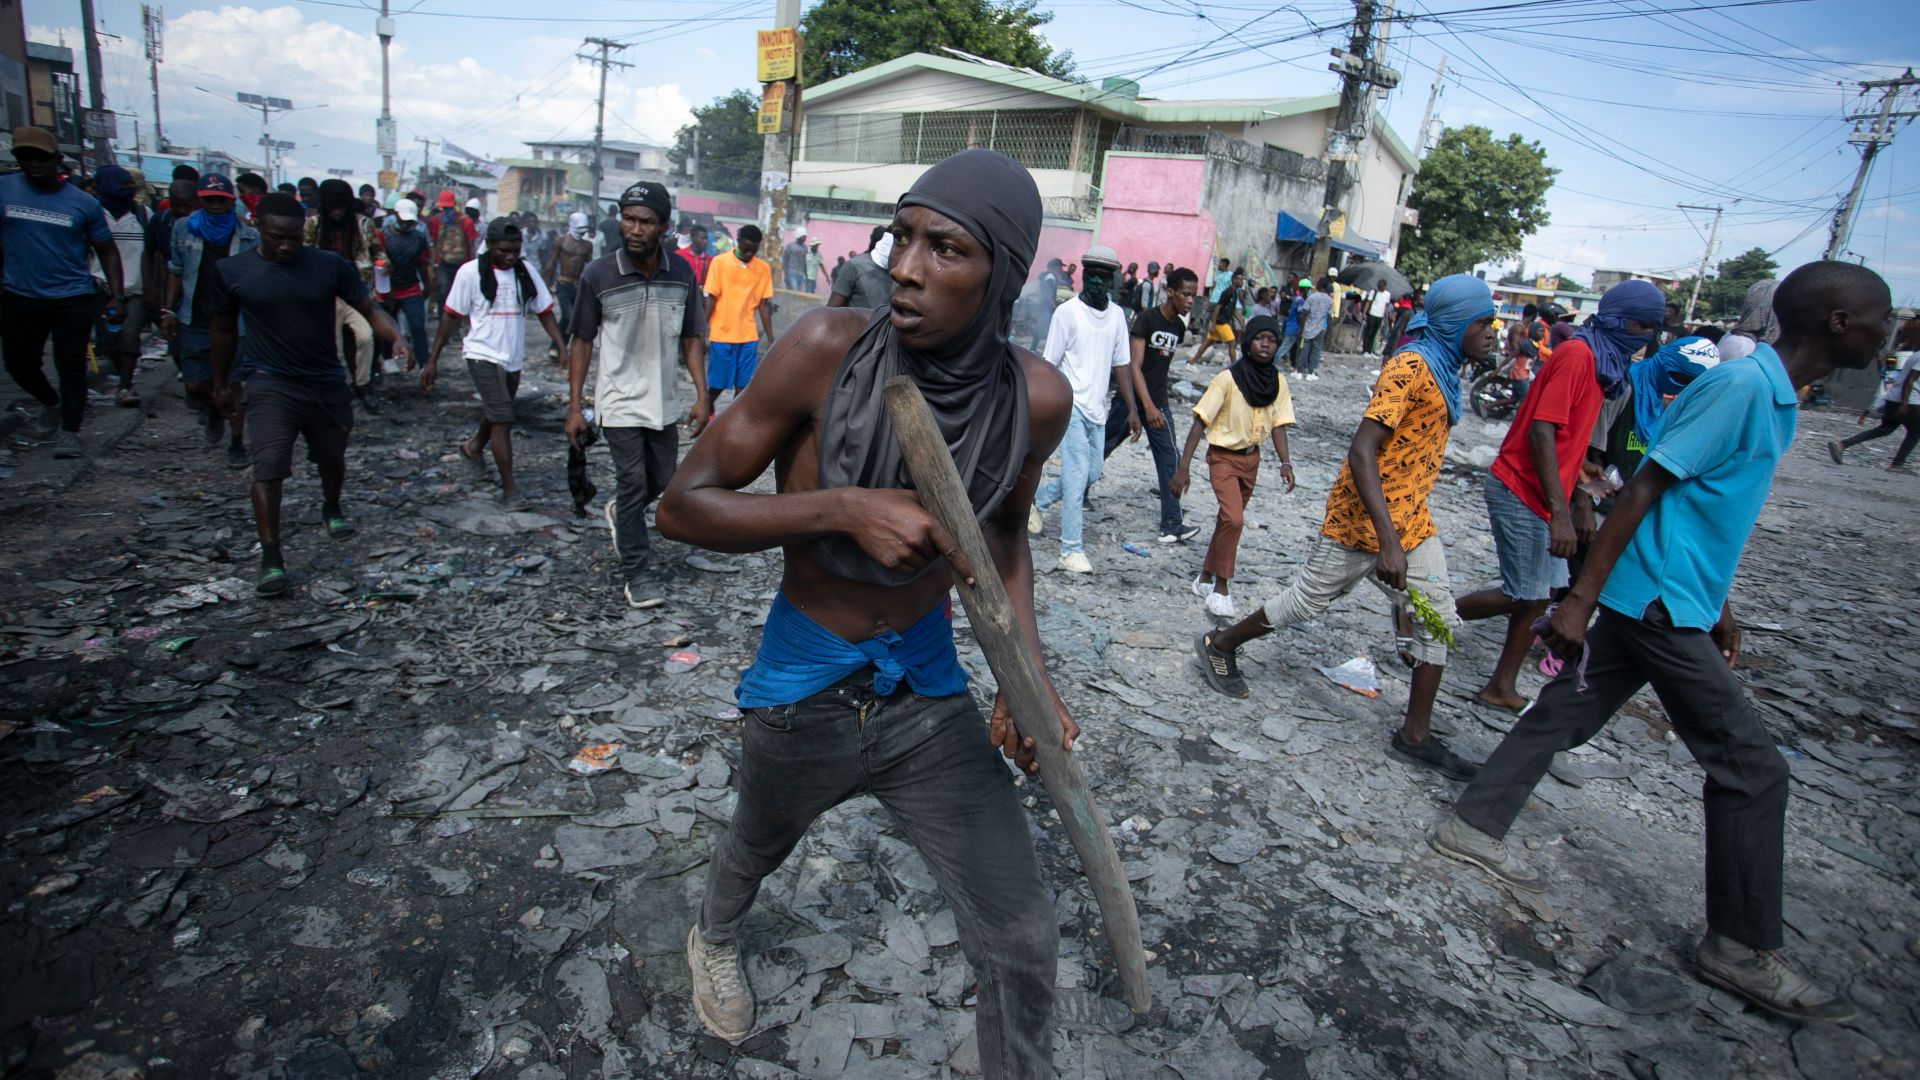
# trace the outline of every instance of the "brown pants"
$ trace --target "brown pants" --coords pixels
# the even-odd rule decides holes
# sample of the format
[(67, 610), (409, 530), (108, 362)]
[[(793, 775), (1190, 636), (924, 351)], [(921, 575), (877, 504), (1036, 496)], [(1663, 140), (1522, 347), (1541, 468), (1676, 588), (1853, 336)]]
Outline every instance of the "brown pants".
[(1202, 571), (1217, 578), (1230, 579), (1234, 576), (1238, 546), (1244, 526), (1244, 509), (1254, 489), (1261, 458), (1257, 447), (1241, 452), (1209, 447), (1206, 458), (1211, 486), (1218, 504), (1216, 521)]

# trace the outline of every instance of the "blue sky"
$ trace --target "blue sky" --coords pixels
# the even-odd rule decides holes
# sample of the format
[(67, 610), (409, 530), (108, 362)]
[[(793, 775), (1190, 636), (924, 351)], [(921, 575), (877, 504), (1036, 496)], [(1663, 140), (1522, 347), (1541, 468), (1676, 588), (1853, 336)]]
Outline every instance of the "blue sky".
[[(1729, 8), (1740, 0), (1544, 0), (1507, 8), (1498, 0), (1423, 0), (1400, 8), (1418, 19), (1393, 26), (1388, 51), (1405, 80), (1383, 105), (1391, 123), (1411, 144), (1441, 55), (1449, 58), (1438, 118), (1540, 140), (1560, 174), (1548, 201), (1553, 223), (1525, 243), (1527, 269), (1587, 280), (1593, 268), (1689, 269), (1701, 258), (1711, 214), (1675, 209), (1676, 202), (1725, 206), (1720, 255), (1762, 246), (1788, 267), (1820, 255), (1830, 214), (1859, 163), (1841, 116), (1861, 110), (1857, 81), (1890, 77), (1920, 60), (1920, 30), (1893, 0), (1767, 0)], [(417, 163), (416, 136), (449, 140), (475, 153), (522, 154), (521, 140), (591, 134), (594, 70), (573, 57), (588, 34), (634, 40), (609, 84), (608, 137), (667, 141), (693, 105), (752, 82), (753, 30), (772, 23), (773, 0), (574, 0), (550, 20), (534, 5), (497, 0), (393, 0), (399, 28), (394, 47), (395, 100), (403, 153)], [(273, 135), (297, 142), (290, 167), (320, 175), (329, 167), (357, 169), (371, 179), (380, 69), (373, 9), (357, 0), (312, 0), (249, 6), (171, 2), (162, 79), (162, 113), (170, 140), (247, 152), (259, 137), (258, 121), (231, 101), (236, 89), (288, 97), (304, 109), (278, 119)], [(1336, 88), (1327, 55), (1352, 7), (1334, 0), (1302, 0), (1278, 9), (1252, 0), (1056, 0), (1046, 38), (1073, 53), (1083, 75), (1137, 77), (1148, 95), (1169, 98), (1317, 94)], [(1890, 280), (1897, 302), (1920, 303), (1920, 129), (1909, 127), (1876, 162), (1849, 248)], [(105, 43), (109, 107), (152, 118), (137, 1), (99, 0)], [(74, 0), (25, 0), (30, 37), (78, 44)]]

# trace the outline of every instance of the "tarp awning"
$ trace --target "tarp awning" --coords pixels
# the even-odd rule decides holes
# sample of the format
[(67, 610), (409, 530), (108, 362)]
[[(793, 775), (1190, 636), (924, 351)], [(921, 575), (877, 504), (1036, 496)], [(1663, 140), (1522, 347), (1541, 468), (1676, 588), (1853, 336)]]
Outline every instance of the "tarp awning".
[[(1313, 244), (1318, 236), (1315, 227), (1304, 222), (1283, 211), (1278, 214), (1276, 230), (1276, 240), (1281, 243)], [(1381, 254), (1377, 249), (1352, 243), (1339, 238), (1333, 238), (1328, 242), (1333, 249), (1353, 254), (1376, 258)]]

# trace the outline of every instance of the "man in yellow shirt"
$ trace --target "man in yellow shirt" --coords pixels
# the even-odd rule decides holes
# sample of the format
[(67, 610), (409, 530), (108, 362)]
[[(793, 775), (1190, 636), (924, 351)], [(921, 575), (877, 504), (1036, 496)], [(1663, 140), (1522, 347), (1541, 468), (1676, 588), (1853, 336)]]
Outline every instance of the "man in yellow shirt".
[[(1328, 500), (1321, 533), (1298, 577), (1286, 591), (1229, 629), (1200, 635), (1195, 644), (1207, 683), (1220, 694), (1249, 696), (1237, 663), (1237, 649), (1253, 639), (1316, 617), (1365, 579), (1374, 581), (1401, 607), (1415, 588), (1441, 620), (1455, 621), (1444, 551), (1428, 507), (1428, 496), (1439, 475), (1450, 430), (1461, 414), (1459, 371), (1464, 356), (1479, 359), (1496, 345), (1490, 328), (1495, 309), (1485, 281), (1465, 274), (1439, 279), (1427, 293), (1425, 309), (1409, 325), (1417, 337), (1385, 363)], [(1472, 779), (1479, 766), (1456, 755), (1428, 730), (1432, 707), (1442, 676), (1452, 630), (1424, 623), (1400, 646), (1414, 668), (1406, 716), (1389, 745), (1389, 754), (1460, 780)]]
[(715, 405), (722, 390), (733, 389), (736, 395), (747, 386), (756, 369), (761, 343), (773, 341), (771, 298), (773, 291), (770, 266), (755, 257), (762, 241), (762, 232), (750, 223), (739, 228), (734, 251), (713, 258), (704, 283), (710, 332), (707, 366), (707, 384)]

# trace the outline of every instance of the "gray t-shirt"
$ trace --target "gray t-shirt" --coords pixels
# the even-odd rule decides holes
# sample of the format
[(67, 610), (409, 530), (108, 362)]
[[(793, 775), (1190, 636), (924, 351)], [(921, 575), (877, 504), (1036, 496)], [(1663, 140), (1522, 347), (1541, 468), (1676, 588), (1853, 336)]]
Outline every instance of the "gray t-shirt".
[(595, 403), (601, 425), (608, 427), (639, 427), (662, 430), (678, 420), (678, 406), (672, 401), (682, 339), (703, 337), (708, 331), (704, 303), (700, 301), (691, 265), (661, 249), (652, 277), (644, 276), (622, 247), (586, 265), (572, 312), (571, 335), (597, 343), (598, 363)]
[(1332, 304), (1332, 297), (1327, 293), (1315, 291), (1308, 298), (1304, 316), (1302, 322), (1302, 337), (1307, 340), (1313, 340), (1319, 337), (1326, 331)]
[(862, 253), (841, 265), (834, 273), (831, 288), (833, 295), (847, 297), (847, 306), (859, 308), (876, 308), (887, 304), (894, 288), (889, 272), (876, 264), (869, 253)]

